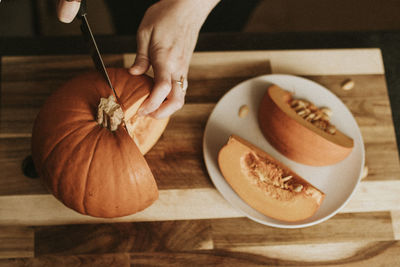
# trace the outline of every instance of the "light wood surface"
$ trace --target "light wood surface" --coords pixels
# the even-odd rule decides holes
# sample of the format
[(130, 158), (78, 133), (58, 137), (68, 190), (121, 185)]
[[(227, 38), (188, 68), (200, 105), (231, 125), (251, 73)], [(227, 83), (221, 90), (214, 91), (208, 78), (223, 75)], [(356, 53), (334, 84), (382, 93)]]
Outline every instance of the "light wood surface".
[[(364, 266), (369, 265), (399, 266), (400, 210), (400, 171), (398, 154), (380, 51), (376, 49), (350, 49), (343, 50), (218, 52), (194, 53), (189, 76), (189, 86), (185, 106), (172, 117), (167, 129), (157, 144), (146, 156), (160, 189), (160, 199), (149, 208), (135, 215), (108, 220), (83, 216), (65, 207), (44, 189), (39, 180), (26, 178), (21, 171), (22, 160), (30, 153), (30, 135), (34, 118), (48, 95), (64, 82), (79, 73), (93, 69), (89, 56), (56, 56), (2, 57), (0, 128), (0, 245), (0, 266), (68, 266), (80, 264), (80, 266), (126, 266), (130, 265), (199, 266), (253, 266), (257, 265), (278, 266)], [(364, 138), (369, 175), (361, 182), (352, 198), (339, 214), (318, 225), (302, 229), (282, 230), (261, 225), (246, 218), (226, 201), (215, 189), (207, 174), (202, 157), (202, 137), (207, 118), (221, 96), (238, 83), (252, 77), (278, 72), (300, 75), (322, 84), (343, 100), (356, 118)], [(105, 60), (108, 66), (129, 66), (135, 55), (106, 55)], [(356, 84), (351, 91), (341, 90), (341, 83), (350, 77)]]

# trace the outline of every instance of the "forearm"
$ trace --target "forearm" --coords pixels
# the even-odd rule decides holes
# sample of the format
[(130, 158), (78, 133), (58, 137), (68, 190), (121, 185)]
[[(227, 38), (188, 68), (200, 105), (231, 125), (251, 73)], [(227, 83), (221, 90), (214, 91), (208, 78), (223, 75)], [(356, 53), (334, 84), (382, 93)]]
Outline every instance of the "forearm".
[(188, 16), (186, 19), (191, 22), (196, 24), (197, 28), (201, 28), (205, 21), (208, 16), (215, 7), (221, 0), (161, 0), (164, 2), (169, 2), (178, 6), (180, 6), (186, 11), (181, 15)]

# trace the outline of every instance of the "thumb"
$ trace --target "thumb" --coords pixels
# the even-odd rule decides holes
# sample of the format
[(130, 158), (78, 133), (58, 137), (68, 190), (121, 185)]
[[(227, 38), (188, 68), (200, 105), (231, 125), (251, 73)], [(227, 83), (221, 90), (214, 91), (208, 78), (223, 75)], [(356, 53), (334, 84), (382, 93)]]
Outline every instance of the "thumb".
[(139, 75), (143, 74), (148, 70), (150, 66), (150, 62), (148, 56), (143, 54), (139, 54), (139, 52), (136, 56), (134, 63), (130, 68), (129, 71), (132, 75)]
[(137, 35), (137, 52), (136, 57), (134, 63), (130, 68), (129, 71), (132, 75), (140, 75), (144, 73), (149, 69), (150, 65), (150, 60), (148, 54), (149, 45), (151, 32), (148, 32), (139, 30), (139, 32)]
[(58, 2), (57, 11), (57, 15), (59, 20), (64, 23), (70, 23), (74, 19), (78, 12), (80, 7), (80, 1), (78, 0), (66, 1), (68, 0), (59, 0)]

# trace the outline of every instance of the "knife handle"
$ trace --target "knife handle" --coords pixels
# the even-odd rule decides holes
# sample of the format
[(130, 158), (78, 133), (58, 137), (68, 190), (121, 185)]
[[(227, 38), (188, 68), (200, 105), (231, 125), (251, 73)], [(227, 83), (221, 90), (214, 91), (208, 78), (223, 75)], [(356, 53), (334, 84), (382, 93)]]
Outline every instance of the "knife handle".
[(87, 11), (86, 0), (81, 0), (80, 8), (79, 9), (78, 14), (79, 18), (82, 18), (83, 16), (87, 15)]

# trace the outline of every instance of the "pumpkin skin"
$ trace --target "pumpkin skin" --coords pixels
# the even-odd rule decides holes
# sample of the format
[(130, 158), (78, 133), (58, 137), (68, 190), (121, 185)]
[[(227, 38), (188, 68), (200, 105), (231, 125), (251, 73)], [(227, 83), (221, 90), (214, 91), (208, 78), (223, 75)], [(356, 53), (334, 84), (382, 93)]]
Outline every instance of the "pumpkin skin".
[(314, 166), (323, 166), (335, 164), (345, 159), (352, 151), (354, 144), (353, 139), (338, 130), (332, 135), (318, 128), (311, 123), (298, 116), (289, 104), (292, 98), (292, 94), (275, 85), (271, 85), (268, 89), (263, 98), (259, 107), (258, 120), (261, 131), (270, 144), (281, 153), (287, 157), (299, 163)]
[[(96, 120), (98, 106), (101, 98), (107, 98), (113, 93), (99, 72), (90, 72), (77, 77), (64, 84), (49, 97), (36, 118), (33, 129), (32, 138), (32, 156), (37, 171), (46, 186), (53, 195), (68, 207), (80, 213), (97, 217), (109, 218), (129, 215), (144, 209), (153, 203), (158, 197), (158, 190), (155, 180), (147, 163), (135, 142), (122, 125), (118, 126), (117, 130), (112, 132), (98, 124)], [(124, 108), (126, 121), (130, 121), (136, 113), (139, 106), (149, 94), (154, 82), (147, 76), (131, 76), (126, 69), (108, 69), (109, 76), (120, 101)], [(140, 119), (147, 123), (147, 127), (139, 127), (140, 131), (158, 131), (149, 135), (151, 140), (140, 139), (145, 145), (141, 152), (146, 153), (156, 142), (166, 127), (168, 119), (158, 121), (150, 118), (146, 119)], [(131, 135), (135, 135), (135, 130), (130, 123), (126, 123)]]

